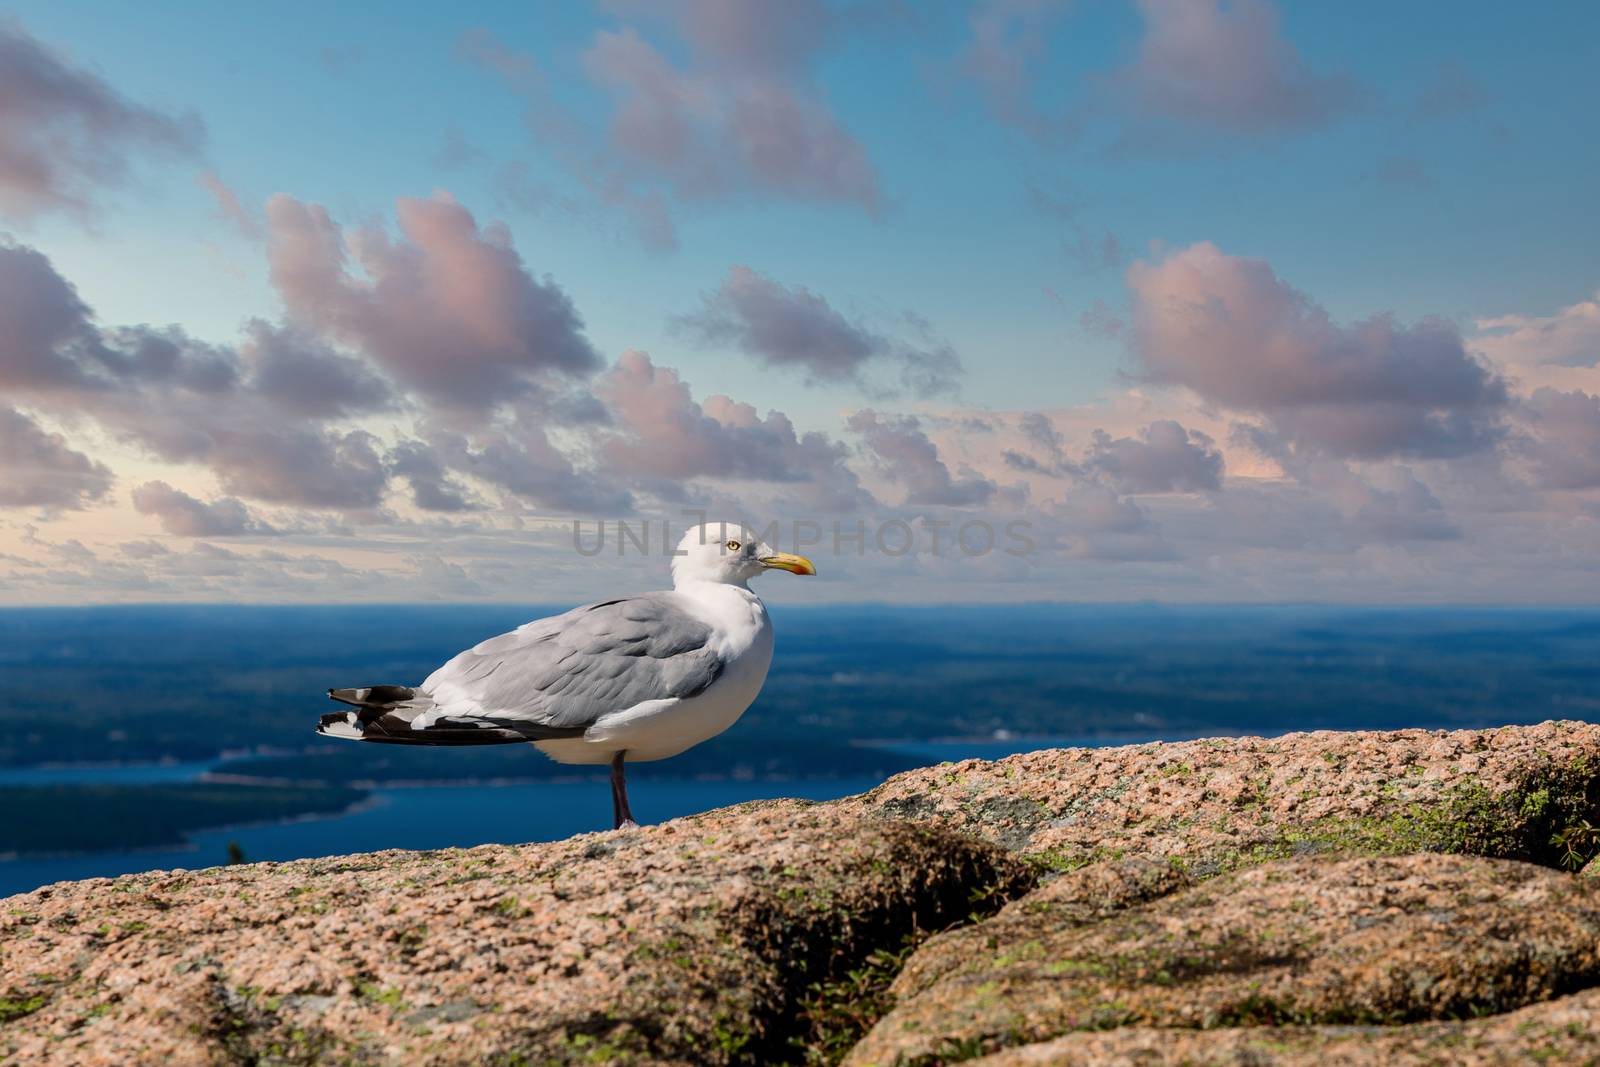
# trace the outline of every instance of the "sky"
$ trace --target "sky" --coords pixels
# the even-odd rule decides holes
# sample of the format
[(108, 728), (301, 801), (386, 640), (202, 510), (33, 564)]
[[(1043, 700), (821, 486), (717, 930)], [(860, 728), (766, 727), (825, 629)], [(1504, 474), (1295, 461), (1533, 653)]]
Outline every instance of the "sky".
[(743, 521), (817, 560), (818, 579), (765, 578), (768, 595), (796, 601), (1087, 601), (1593, 604), (1600, 588), (1600, 138), (1593, 136), (1600, 12), (1590, 3), (1321, 3), (1260, 0), (696, 0), (239, 7), (0, 1), (0, 604), (494, 600), (560, 603), (664, 583), (667, 543), (701, 515)]

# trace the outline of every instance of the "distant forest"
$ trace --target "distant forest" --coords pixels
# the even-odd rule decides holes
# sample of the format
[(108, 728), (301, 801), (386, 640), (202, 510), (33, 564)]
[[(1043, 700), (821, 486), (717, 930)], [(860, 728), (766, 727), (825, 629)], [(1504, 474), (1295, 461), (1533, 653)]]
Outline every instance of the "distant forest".
[[(921, 608), (773, 608), (778, 637), (776, 660), (761, 698), (734, 729), (680, 756), (630, 772), (647, 778), (880, 778), (923, 761), (873, 742), (1015, 735), (1082, 742), (1323, 728), (1466, 727), (1600, 716), (1600, 613), (1486, 610), (1354, 610), (1025, 605)], [(499, 606), (365, 607), (155, 607), (0, 610), (0, 664), (8, 683), (0, 704), (0, 767), (79, 762), (209, 761), (230, 752), (222, 781), (119, 785), (86, 783), (0, 786), (10, 829), (0, 834), (0, 854), (169, 845), (199, 829), (344, 810), (384, 783), (594, 776), (599, 769), (559, 766), (521, 745), (445, 750), (331, 742), (311, 732), (329, 686), (417, 682), (455, 651), (555, 609)]]
[[(773, 606), (779, 646), (766, 688), (711, 765), (685, 755), (687, 774), (737, 764), (744, 773), (807, 773), (861, 770), (857, 740), (988, 736), (998, 730), (1027, 735), (1105, 737), (1171, 732), (1482, 725), (1600, 715), (1600, 613), (1453, 609), (1185, 608), (1148, 606), (794, 607)], [(417, 682), (455, 651), (553, 609), (499, 606), (167, 607), (0, 610), (0, 663), (8, 682), (0, 703), (0, 764), (210, 758), (223, 751), (328, 749), (343, 761), (395, 758), (391, 749), (322, 742), (310, 732), (330, 686)], [(464, 777), (500, 774), (529, 760), (519, 746), (448, 753)], [(443, 766), (435, 753), (424, 766)]]

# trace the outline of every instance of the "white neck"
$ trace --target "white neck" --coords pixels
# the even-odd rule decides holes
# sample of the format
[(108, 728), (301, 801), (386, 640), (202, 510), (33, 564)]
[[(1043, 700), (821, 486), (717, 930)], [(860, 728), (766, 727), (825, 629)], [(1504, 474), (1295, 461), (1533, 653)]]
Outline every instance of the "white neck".
[(736, 589), (753, 596), (754, 592), (749, 586), (746, 580), (729, 581), (698, 577), (686, 574), (674, 574), (674, 591), (699, 597), (718, 596), (721, 589)]

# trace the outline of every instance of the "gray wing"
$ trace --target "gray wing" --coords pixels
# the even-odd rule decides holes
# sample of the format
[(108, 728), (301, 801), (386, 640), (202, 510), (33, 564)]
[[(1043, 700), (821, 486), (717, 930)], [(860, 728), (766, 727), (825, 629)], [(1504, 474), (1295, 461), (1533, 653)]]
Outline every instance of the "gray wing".
[(432, 674), (420, 688), (433, 698), (441, 716), (485, 715), (555, 727), (586, 727), (603, 714), (650, 700), (688, 697), (705, 689), (719, 676), (724, 663), (711, 648), (712, 627), (682, 608), (675, 593), (665, 591), (599, 603), (530, 623), (462, 652)]

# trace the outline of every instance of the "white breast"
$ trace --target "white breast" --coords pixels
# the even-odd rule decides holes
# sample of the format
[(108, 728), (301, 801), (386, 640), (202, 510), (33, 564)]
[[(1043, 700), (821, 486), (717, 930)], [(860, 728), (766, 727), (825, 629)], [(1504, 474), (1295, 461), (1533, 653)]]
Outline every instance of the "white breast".
[(773, 655), (773, 629), (762, 602), (749, 588), (724, 584), (697, 583), (680, 591), (689, 595), (698, 614), (714, 628), (713, 646), (724, 662), (723, 670), (711, 685), (694, 697), (646, 702), (601, 716), (580, 739), (537, 742), (538, 748), (562, 763), (605, 763), (615, 751), (625, 751), (629, 763), (666, 759), (715, 736), (732, 726), (754, 701), (764, 683)]

